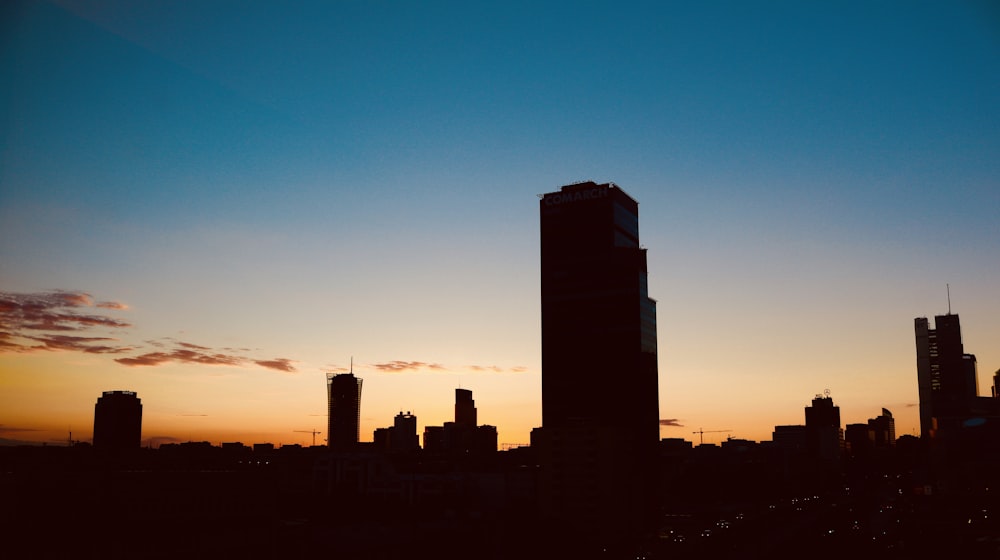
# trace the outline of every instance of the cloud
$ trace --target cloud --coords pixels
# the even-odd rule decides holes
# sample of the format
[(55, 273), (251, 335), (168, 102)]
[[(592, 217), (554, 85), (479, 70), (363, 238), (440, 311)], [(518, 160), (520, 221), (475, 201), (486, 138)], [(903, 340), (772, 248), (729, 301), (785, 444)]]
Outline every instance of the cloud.
[(684, 425), (680, 423), (679, 419), (659, 419), (659, 426), (678, 427), (684, 427)]
[(434, 364), (418, 361), (403, 361), (397, 360), (383, 363), (374, 364), (371, 366), (380, 371), (393, 373), (397, 373), (409, 371), (417, 371), (425, 369), (441, 371), (447, 368), (439, 364)]
[(123, 356), (115, 359), (117, 363), (130, 367), (151, 366), (174, 363), (220, 366), (253, 366), (289, 373), (296, 372), (293, 360), (286, 358), (262, 359), (252, 356), (249, 349), (227, 348), (220, 350), (193, 343), (169, 338), (149, 340), (137, 346), (126, 344), (106, 333), (132, 327), (130, 323), (101, 310), (122, 311), (130, 309), (125, 303), (114, 301), (102, 301), (95, 303), (94, 297), (85, 291), (59, 291), (32, 293), (0, 292), (0, 353), (21, 353), (47, 351), (67, 351), (94, 354), (120, 354), (140, 352), (136, 355)]
[(468, 365), (464, 368), (477, 372), (511, 373), (523, 373), (528, 371), (527, 366), (516, 366), (508, 368), (504, 368), (496, 365)]
[(279, 371), (288, 372), (295, 372), (296, 370), (291, 360), (283, 358), (278, 358), (271, 360), (256, 360), (255, 363), (262, 367)]
[[(118, 353), (130, 350), (116, 339), (103, 336), (82, 336), (86, 331), (97, 328), (113, 330), (131, 327), (131, 323), (105, 314), (81, 312), (82, 309), (91, 308), (126, 309), (127, 305), (116, 302), (104, 302), (96, 305), (90, 293), (75, 291), (52, 291), (35, 293), (22, 293), (0, 292), (0, 353), (47, 351), (77, 351), (91, 353)], [(68, 332), (80, 333), (81, 337), (58, 334)]]
[(239, 353), (215, 351), (208, 347), (186, 342), (166, 339), (166, 342), (158, 341), (148, 342), (153, 346), (163, 349), (134, 356), (118, 358), (114, 359), (119, 364), (132, 367), (147, 366), (157, 366), (169, 363), (182, 363), (219, 366), (242, 366), (255, 365), (269, 369), (286, 372), (297, 372), (296, 368), (292, 365), (295, 361), (285, 358), (276, 358), (269, 360), (261, 360), (252, 358)]
[(0, 433), (10, 433), (33, 432), (43, 431), (42, 430), (33, 428), (23, 428), (11, 426), (0, 424)]
[(41, 346), (34, 346), (30, 348), (60, 351), (76, 351), (97, 354), (116, 354), (132, 350), (130, 347), (107, 344), (104, 342), (118, 342), (118, 339), (103, 337), (86, 337), (52, 334), (54, 335), (26, 336), (23, 337), (41, 343)]
[[(456, 368), (451, 367), (438, 363), (431, 363), (420, 361), (395, 360), (386, 362), (373, 364), (370, 366), (381, 372), (396, 373), (427, 371), (439, 372), (469, 370), (476, 372), (513, 373), (522, 373), (528, 371), (528, 368), (524, 366), (518, 366), (509, 368), (505, 368), (495, 365), (467, 365)], [(340, 368), (344, 371), (348, 370)]]

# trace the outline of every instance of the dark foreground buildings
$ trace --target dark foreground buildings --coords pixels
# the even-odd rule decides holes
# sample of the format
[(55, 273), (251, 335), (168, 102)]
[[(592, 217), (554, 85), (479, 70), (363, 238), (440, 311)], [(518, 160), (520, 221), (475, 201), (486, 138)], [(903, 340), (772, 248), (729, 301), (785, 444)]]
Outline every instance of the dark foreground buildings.
[(542, 515), (564, 534), (584, 535), (605, 541), (627, 540), (649, 530), (654, 521), (658, 427), (658, 394), (655, 303), (648, 295), (646, 250), (639, 244), (638, 203), (616, 185), (587, 182), (569, 185), (540, 197), (541, 245), (542, 379), (543, 432), (541, 486)]
[(135, 392), (127, 391), (105, 391), (95, 405), (93, 440), (94, 447), (100, 449), (115, 450), (136, 449), (140, 447), (142, 414), (142, 404)]

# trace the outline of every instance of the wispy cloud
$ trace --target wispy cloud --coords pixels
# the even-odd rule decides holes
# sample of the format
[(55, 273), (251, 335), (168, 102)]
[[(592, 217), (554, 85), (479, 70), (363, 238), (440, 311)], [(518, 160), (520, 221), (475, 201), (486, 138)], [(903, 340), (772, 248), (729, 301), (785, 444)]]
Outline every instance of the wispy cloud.
[(394, 360), (393, 361), (371, 364), (371, 367), (379, 371), (389, 373), (422, 372), (468, 371), (479, 372), (508, 373), (522, 373), (528, 371), (528, 368), (524, 366), (518, 366), (509, 368), (505, 368), (495, 365), (465, 365), (457, 368), (437, 363), (432, 363), (420, 361)]
[(32, 428), (26, 428), (11, 426), (0, 424), (0, 433), (11, 433), (34, 432), (42, 431), (43, 430)]
[(394, 373), (425, 370), (440, 371), (446, 369), (442, 365), (434, 363), (429, 363), (418, 361), (406, 361), (396, 360), (388, 362), (372, 364), (372, 367), (380, 371)]
[(114, 360), (120, 364), (133, 367), (144, 366), (157, 366), (169, 363), (182, 363), (219, 366), (244, 366), (255, 365), (268, 369), (290, 373), (297, 371), (293, 364), (293, 360), (285, 358), (276, 358), (268, 360), (256, 359), (240, 353), (221, 351), (217, 351), (205, 346), (169, 339), (158, 341), (151, 345), (162, 350), (144, 353), (136, 356), (118, 358)]
[(293, 361), (285, 358), (276, 358), (271, 360), (256, 360), (253, 362), (262, 367), (279, 371), (288, 372), (295, 372), (296, 368), (292, 365)]
[[(86, 292), (72, 291), (52, 291), (26, 294), (18, 293), (0, 292), (0, 352), (75, 351), (90, 353), (121, 353), (131, 349), (114, 338), (105, 336), (81, 336), (87, 331), (95, 329), (116, 330), (131, 327), (130, 323), (112, 316), (85, 311), (89, 309), (126, 309), (127, 305), (117, 302), (105, 302), (95, 304), (92, 296)], [(80, 333), (81, 337), (57, 333), (68, 332)]]
[(117, 354), (131, 350), (131, 347), (119, 346), (117, 339), (105, 337), (88, 337), (61, 335), (41, 335), (39, 336), (25, 336), (25, 338), (41, 343), (41, 346), (33, 346), (34, 349), (73, 351), (98, 354)]
[(659, 426), (680, 427), (684, 427), (684, 424), (680, 423), (679, 419), (659, 419)]
[(51, 291), (35, 293), (0, 292), (0, 353), (22, 353), (48, 351), (65, 351), (95, 354), (137, 354), (118, 357), (115, 361), (124, 366), (156, 366), (171, 363), (179, 363), (221, 366), (257, 367), (289, 373), (295, 372), (294, 360), (280, 357), (264, 359), (252, 355), (249, 349), (215, 349), (202, 345), (170, 338), (149, 340), (137, 345), (129, 345), (108, 334), (131, 327), (131, 323), (109, 314), (130, 309), (127, 304), (115, 301), (96, 301), (89, 293), (80, 291)]

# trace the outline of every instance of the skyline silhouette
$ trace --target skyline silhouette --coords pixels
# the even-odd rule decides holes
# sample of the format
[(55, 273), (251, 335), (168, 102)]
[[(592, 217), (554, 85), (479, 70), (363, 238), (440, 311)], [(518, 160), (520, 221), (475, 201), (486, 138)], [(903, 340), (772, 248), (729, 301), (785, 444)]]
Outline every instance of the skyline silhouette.
[(14, 1), (0, 7), (5, 38), (0, 52), (0, 123), (0, 286), (3, 326), (0, 341), (0, 440), (53, 443), (91, 438), (93, 400), (105, 390), (130, 390), (143, 397), (143, 444), (197, 441), (309, 445), (326, 420), (325, 374), (355, 371), (366, 383), (360, 430), (362, 441), (404, 409), (418, 417), (418, 434), (453, 417), (448, 395), (458, 387), (474, 390), (482, 424), (497, 426), (499, 444), (524, 443), (542, 422), (537, 195), (578, 180), (615, 181), (642, 203), (643, 243), (651, 247), (648, 292), (656, 297), (661, 438), (768, 440), (775, 426), (797, 424), (802, 401), (829, 388), (845, 425), (864, 422), (884, 407), (893, 412), (898, 435), (920, 434), (912, 320), (946, 311), (945, 285), (962, 320), (965, 346), (977, 355), (981, 389), (1000, 365), (999, 231), (995, 216), (1000, 203), (1000, 55), (996, 8), (973, 2), (933, 5), (846, 3), (835, 6), (612, 4), (481, 7), (446, 2), (427, 7), (260, 3), (250, 6)]

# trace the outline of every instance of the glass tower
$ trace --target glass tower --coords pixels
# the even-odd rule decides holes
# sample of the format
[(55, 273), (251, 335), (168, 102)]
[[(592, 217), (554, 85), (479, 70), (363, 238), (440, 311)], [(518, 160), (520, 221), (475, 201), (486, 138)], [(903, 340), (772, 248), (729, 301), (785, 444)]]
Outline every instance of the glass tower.
[(540, 201), (541, 251), (543, 470), (542, 508), (552, 520), (607, 540), (646, 529), (654, 517), (656, 445), (659, 436), (658, 385), (655, 301), (648, 296), (646, 250), (639, 244), (638, 203), (616, 185), (585, 182), (561, 187), (559, 191), (543, 195)]

